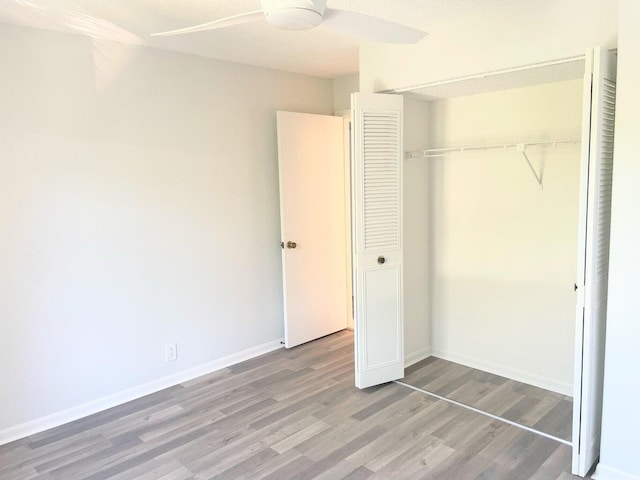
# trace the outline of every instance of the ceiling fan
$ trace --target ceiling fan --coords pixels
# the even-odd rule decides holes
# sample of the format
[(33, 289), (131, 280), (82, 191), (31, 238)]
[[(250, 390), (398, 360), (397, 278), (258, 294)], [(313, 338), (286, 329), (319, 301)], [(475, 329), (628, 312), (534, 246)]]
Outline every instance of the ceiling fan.
[(326, 0), (261, 0), (261, 10), (240, 14), (194, 26), (163, 32), (151, 34), (151, 36), (170, 36), (219, 29), (252, 22), (264, 19), (270, 24), (276, 27), (287, 30), (307, 30), (322, 24), (338, 31), (366, 41), (407, 44), (416, 43), (426, 36), (426, 32), (393, 22), (355, 12), (330, 8), (326, 8)]

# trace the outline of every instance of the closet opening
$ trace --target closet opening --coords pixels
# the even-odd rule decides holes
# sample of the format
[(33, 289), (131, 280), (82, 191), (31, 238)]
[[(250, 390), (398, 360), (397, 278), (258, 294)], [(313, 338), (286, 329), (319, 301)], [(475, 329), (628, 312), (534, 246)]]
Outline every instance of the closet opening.
[(388, 92), (404, 96), (403, 252), (405, 355), (406, 367), (403, 384), (512, 422), (574, 447), (574, 473), (585, 475), (597, 457), (598, 429), (603, 331), (590, 327), (592, 318), (603, 316), (602, 300), (590, 304), (584, 293), (606, 299), (606, 278), (598, 279), (597, 269), (603, 270), (608, 241), (610, 183), (615, 99), (615, 57), (596, 48), (586, 55)]
[[(425, 109), (423, 131), (407, 123), (405, 141), (424, 145), (423, 149), (406, 152), (405, 178), (414, 170), (425, 180), (426, 204), (419, 207), (412, 200), (413, 192), (405, 188), (405, 208), (423, 208), (427, 235), (425, 246), (429, 311), (432, 356), (406, 369), (404, 383), (523, 425), (566, 442), (571, 442), (575, 328), (575, 282), (580, 183), (580, 155), (584, 60), (422, 88), (405, 94), (405, 109)], [(411, 134), (422, 139), (412, 142)], [(405, 252), (406, 257), (420, 252)], [(411, 269), (409, 257), (405, 269)]]

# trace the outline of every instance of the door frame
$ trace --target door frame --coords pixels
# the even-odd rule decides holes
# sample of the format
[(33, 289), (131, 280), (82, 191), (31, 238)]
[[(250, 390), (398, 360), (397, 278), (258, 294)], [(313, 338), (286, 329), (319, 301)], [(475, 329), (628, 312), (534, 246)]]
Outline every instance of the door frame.
[(352, 164), (352, 156), (351, 133), (352, 125), (351, 112), (350, 110), (339, 116), (343, 117), (344, 153), (345, 181), (345, 216), (346, 226), (345, 228), (346, 236), (345, 240), (347, 248), (347, 294), (348, 298), (347, 315), (347, 328), (354, 332), (354, 314), (355, 310), (354, 303), (354, 292), (353, 283), (354, 279), (353, 260), (353, 254), (352, 209), (352, 182), (351, 178)]

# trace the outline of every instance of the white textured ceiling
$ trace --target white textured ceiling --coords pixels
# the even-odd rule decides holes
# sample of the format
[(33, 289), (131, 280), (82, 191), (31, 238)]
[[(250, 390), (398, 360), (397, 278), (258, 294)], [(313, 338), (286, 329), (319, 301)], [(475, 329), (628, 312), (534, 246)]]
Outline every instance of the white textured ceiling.
[[(262, 21), (209, 32), (201, 32), (178, 37), (150, 38), (149, 33), (174, 29), (215, 20), (228, 16), (261, 9), (259, 0), (0, 0), (0, 23), (9, 23), (53, 30), (85, 34), (100, 38), (108, 38), (126, 43), (142, 44), (162, 49), (247, 64), (330, 78), (358, 71), (358, 41), (322, 26), (309, 31), (293, 32), (279, 30)], [(364, 13), (411, 26), (428, 32), (433, 26), (484, 10), (497, 8), (509, 0), (328, 0), (328, 6)], [(423, 41), (430, 41), (428, 35)]]

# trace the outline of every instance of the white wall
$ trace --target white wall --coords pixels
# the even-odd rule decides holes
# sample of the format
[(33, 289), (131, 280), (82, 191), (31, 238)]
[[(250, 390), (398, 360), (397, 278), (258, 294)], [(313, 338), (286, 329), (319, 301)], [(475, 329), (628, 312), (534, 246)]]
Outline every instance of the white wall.
[(417, 85), (435, 81), (583, 54), (586, 48), (601, 45), (614, 48), (616, 42), (617, 26), (617, 0), (512, 0), (503, 2), (499, 9), (481, 11), (475, 15), (461, 16), (458, 20), (438, 25), (428, 26), (429, 35), (417, 45), (362, 44), (360, 48), (360, 84), (362, 92), (371, 92)]
[[(404, 307), (405, 363), (410, 364), (425, 358), (431, 351), (431, 327), (429, 321), (429, 310), (430, 306), (428, 293), (429, 279), (429, 259), (426, 254), (426, 246), (430, 245), (428, 207), (429, 190), (425, 186), (427, 181), (428, 163), (421, 161), (410, 160), (404, 162), (403, 187), (404, 214), (403, 223), (403, 235), (404, 263), (403, 267)], [(405, 152), (425, 148), (425, 135), (429, 127), (429, 103), (404, 97), (404, 144)]]
[[(92, 401), (89, 407), (49, 418), (52, 423), (105, 405), (98, 399), (159, 379), (256, 347), (272, 348), (283, 335), (275, 110), (331, 114), (333, 107), (332, 81), (136, 47), (94, 43), (88, 38), (1, 25), (0, 48), (0, 146), (0, 336), (2, 343), (0, 378), (0, 441), (48, 423), (24, 423)], [(164, 345), (170, 342), (178, 343), (178, 361), (165, 364)]]
[[(429, 165), (427, 184), (431, 238), (424, 246), (431, 268), (430, 289), (434, 355), (568, 394), (572, 394), (575, 323), (575, 295), (572, 288), (576, 272), (580, 148), (576, 147), (542, 154), (531, 148), (528, 155), (539, 172), (543, 164), (544, 191), (540, 189), (522, 156), (517, 153), (468, 153), (426, 160), (411, 160)], [(582, 79), (439, 101), (430, 104), (429, 148), (508, 143), (541, 140), (580, 139), (581, 125)]]
[(640, 298), (638, 294), (638, 273), (640, 269), (640, 256), (637, 249), (640, 244), (640, 218), (636, 209), (640, 203), (640, 163), (638, 159), (640, 150), (638, 111), (640, 111), (640, 95), (637, 88), (640, 82), (640, 4), (636, 0), (620, 0), (620, 28), (618, 58), (618, 86), (613, 184), (611, 246), (605, 364), (602, 435), (600, 462), (595, 477), (600, 480), (625, 480), (640, 479), (640, 467), (637, 435), (640, 430), (640, 410), (637, 405), (640, 394), (640, 377), (637, 372), (640, 361), (640, 323), (637, 318), (640, 307)]
[(334, 115), (345, 115), (350, 113), (351, 105), (350, 94), (359, 91), (359, 74), (357, 73), (334, 78), (333, 82), (333, 89)]

